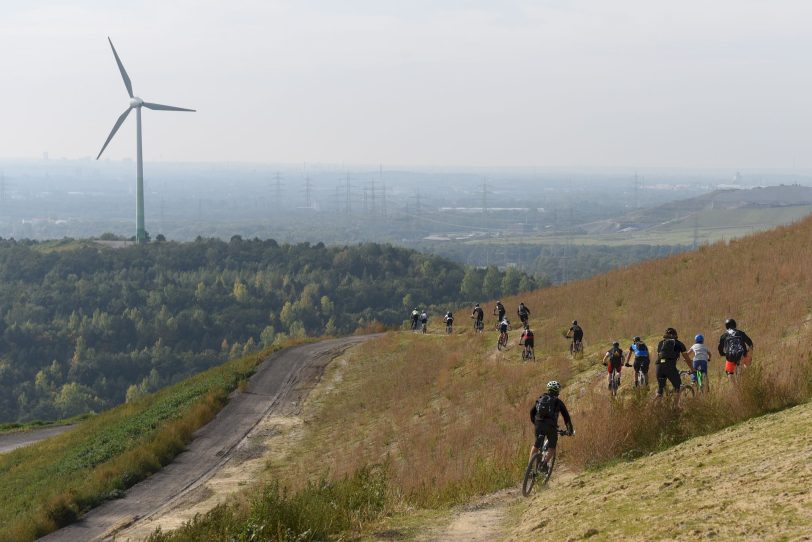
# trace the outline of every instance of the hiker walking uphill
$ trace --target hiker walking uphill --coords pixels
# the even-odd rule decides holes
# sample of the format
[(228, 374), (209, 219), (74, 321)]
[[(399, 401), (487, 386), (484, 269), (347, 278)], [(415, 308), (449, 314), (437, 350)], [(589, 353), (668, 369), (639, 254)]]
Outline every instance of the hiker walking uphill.
[(728, 377), (736, 374), (740, 364), (745, 367), (749, 366), (752, 360), (753, 343), (749, 336), (742, 330), (737, 329), (737, 322), (733, 319), (727, 319), (725, 322), (726, 331), (720, 336), (718, 347), (719, 354), (726, 359), (725, 370)]
[(677, 331), (673, 328), (669, 327), (665, 331), (663, 338), (658, 344), (657, 350), (658, 354), (656, 365), (656, 376), (658, 384), (657, 396), (662, 397), (665, 387), (666, 381), (670, 381), (674, 389), (679, 392), (681, 385), (681, 380), (679, 372), (677, 368), (677, 361), (681, 355), (689, 369), (693, 373), (693, 366), (687, 354), (687, 349), (684, 343), (678, 340), (678, 336)]

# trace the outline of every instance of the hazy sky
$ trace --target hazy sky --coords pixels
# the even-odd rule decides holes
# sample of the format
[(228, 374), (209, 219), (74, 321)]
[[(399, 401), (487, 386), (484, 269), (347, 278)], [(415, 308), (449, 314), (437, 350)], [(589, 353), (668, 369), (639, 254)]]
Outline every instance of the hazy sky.
[[(128, 99), (105, 37), (111, 36), (137, 92), (145, 100), (198, 109), (198, 113), (144, 112), (145, 160), (362, 163), (412, 165), (692, 167), (812, 167), (812, 2), (801, 0), (546, 0), (533, 1), (245, 0), (80, 0), (72, 1), (0, 0), (0, 158), (37, 157), (47, 150), (52, 158), (95, 156)], [(104, 155), (114, 159), (135, 155), (135, 120), (132, 114)]]

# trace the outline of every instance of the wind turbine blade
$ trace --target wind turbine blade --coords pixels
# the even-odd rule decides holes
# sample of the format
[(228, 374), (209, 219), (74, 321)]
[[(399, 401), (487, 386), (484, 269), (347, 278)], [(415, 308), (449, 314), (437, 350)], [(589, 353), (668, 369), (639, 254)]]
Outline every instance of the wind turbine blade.
[(131, 81), (111, 41), (108, 36), (108, 40), (111, 46), (114, 56), (123, 79), (127, 90), (130, 97), (133, 98), (133, 93)]
[(179, 111), (190, 112), (194, 112), (197, 110), (177, 107), (153, 103), (144, 102), (142, 105), (149, 109), (156, 110)]
[(107, 139), (104, 144), (96, 159), (98, 160), (119, 128), (126, 118), (131, 110), (129, 107), (124, 113), (120, 115)]

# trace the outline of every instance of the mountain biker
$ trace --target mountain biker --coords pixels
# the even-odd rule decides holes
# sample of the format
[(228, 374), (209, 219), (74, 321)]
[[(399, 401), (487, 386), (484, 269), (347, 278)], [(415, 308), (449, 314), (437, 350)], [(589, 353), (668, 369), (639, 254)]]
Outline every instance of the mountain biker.
[(414, 308), (412, 312), (411, 313), (411, 329), (416, 331), (420, 313), (418, 309), (419, 308)]
[(663, 338), (658, 344), (657, 350), (658, 354), (656, 365), (656, 374), (658, 385), (657, 396), (662, 397), (667, 380), (670, 381), (677, 393), (681, 387), (681, 379), (676, 365), (678, 360), (681, 355), (685, 362), (689, 367), (689, 371), (693, 372), (693, 367), (687, 353), (687, 348), (678, 338), (677, 331), (673, 328), (669, 327), (665, 331)]
[(475, 331), (481, 331), (483, 328), (484, 312), (479, 303), (476, 303), (471, 316), (474, 320)]
[(691, 354), (690, 355), (693, 361), (693, 368), (695, 372), (691, 378), (693, 382), (697, 382), (696, 372), (701, 372), (703, 387), (707, 387), (707, 378), (708, 364), (711, 358), (710, 351), (704, 343), (704, 336), (698, 333), (695, 337), (695, 343), (690, 349)]
[(547, 383), (547, 392), (539, 396), (530, 411), (531, 422), (535, 427), (535, 442), (530, 453), (530, 458), (543, 447), (544, 437), (548, 440), (547, 450), (542, 459), (545, 471), (547, 463), (555, 458), (558, 435), (558, 417), (559, 413), (563, 416), (568, 435), (574, 435), (574, 430), (570, 416), (564, 402), (558, 397), (561, 387), (558, 381), (553, 380)]
[(505, 338), (504, 343), (507, 344), (507, 333), (510, 328), (510, 324), (509, 320), (504, 316), (498, 325), (498, 328), (500, 332), (500, 338), (503, 334)]
[(750, 338), (744, 331), (737, 329), (737, 324), (735, 320), (731, 318), (725, 321), (725, 326), (726, 330), (720, 337), (718, 347), (719, 354), (726, 359), (725, 372), (729, 377), (735, 374), (740, 363), (745, 367), (749, 366), (752, 359), (753, 342)]
[[(618, 341), (615, 341), (610, 349), (605, 354), (603, 360), (603, 365), (607, 366), (610, 377), (615, 369), (618, 373), (617, 385), (620, 386), (620, 375), (623, 363), (623, 352)], [(609, 381), (609, 387), (611, 388), (613, 382)]]
[(580, 345), (583, 340), (583, 330), (578, 324), (577, 320), (573, 320), (572, 325), (569, 330), (565, 336), (567, 338), (572, 338), (572, 342), (571, 349), (574, 352), (578, 350), (576, 345)]
[(504, 306), (501, 301), (497, 301), (496, 304), (493, 314), (497, 315), (500, 322), (503, 320), (506, 313), (506, 310)]
[(527, 353), (534, 348), (534, 333), (526, 323), (519, 342), (520, 345), (524, 345)]
[(420, 320), (422, 328), (422, 332), (425, 333), (427, 332), (427, 322), (428, 318), (427, 311), (424, 309), (420, 315)]
[(444, 317), (444, 321), (446, 325), (447, 331), (450, 333), (453, 326), (453, 316), (452, 311), (448, 310)]
[(529, 309), (525, 306), (523, 302), (521, 302), (517, 310), (517, 314), (522, 324), (527, 324), (529, 317), (530, 313)]
[[(626, 367), (632, 366), (636, 377), (641, 373), (647, 378), (650, 362), (649, 352), (646, 344), (641, 339), (639, 336), (635, 336), (631, 345), (630, 345), (626, 360)], [(633, 354), (634, 356), (634, 361), (633, 365), (628, 364)], [(638, 378), (635, 378), (635, 386), (638, 387)]]

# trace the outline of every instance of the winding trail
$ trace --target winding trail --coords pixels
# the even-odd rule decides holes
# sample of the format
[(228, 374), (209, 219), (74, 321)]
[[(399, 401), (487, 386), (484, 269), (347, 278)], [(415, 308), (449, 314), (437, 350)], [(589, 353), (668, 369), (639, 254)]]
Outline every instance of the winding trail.
[(64, 425), (23, 431), (16, 431), (7, 433), (0, 435), (0, 454), (9, 452), (18, 448), (32, 444), (60, 434), (72, 428), (74, 425)]
[(289, 348), (273, 354), (261, 364), (244, 392), (234, 392), (229, 401), (212, 422), (198, 430), (188, 448), (163, 469), (128, 490), (123, 498), (107, 502), (89, 512), (78, 522), (63, 528), (40, 539), (49, 542), (84, 542), (108, 540), (125, 529), (161, 514), (179, 500), (215, 475), (232, 457), (238, 447), (262, 420), (300, 400), (302, 384), (317, 381), (330, 361), (355, 344), (368, 340), (372, 336), (359, 336), (331, 340)]

